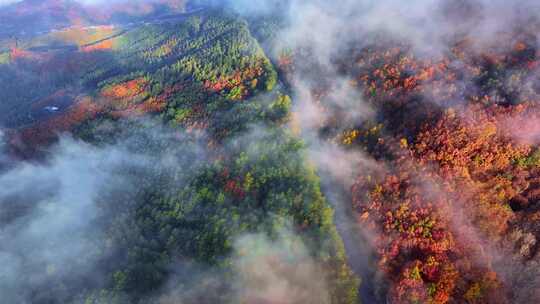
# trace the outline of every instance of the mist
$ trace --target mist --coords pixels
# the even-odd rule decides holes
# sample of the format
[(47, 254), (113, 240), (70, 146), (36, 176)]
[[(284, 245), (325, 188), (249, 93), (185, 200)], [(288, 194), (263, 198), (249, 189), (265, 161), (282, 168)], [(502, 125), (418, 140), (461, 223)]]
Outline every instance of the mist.
[[(48, 148), (43, 159), (23, 161), (12, 159), (6, 169), (0, 173), (0, 207), (3, 212), (0, 217), (0, 259), (6, 265), (0, 273), (0, 292), (8, 303), (32, 303), (38, 301), (71, 302), (95, 288), (102, 288), (111, 279), (107, 264), (118, 260), (118, 254), (123, 248), (111, 233), (111, 225), (123, 223), (117, 210), (129, 214), (135, 211), (135, 196), (140, 190), (141, 175), (155, 176), (159, 174), (166, 175), (168, 181), (181, 187), (186, 178), (205, 158), (204, 148), (193, 139), (193, 135), (187, 136), (160, 127), (155, 122), (142, 120), (136, 124), (142, 131), (126, 133), (128, 129), (125, 124), (120, 127), (120, 132), (126, 134), (118, 141), (97, 145), (84, 142), (63, 134), (57, 143)], [(183, 142), (182, 147), (172, 150), (162, 146), (154, 154), (151, 150), (174, 140)], [(142, 149), (139, 141), (145, 138), (151, 144)], [(100, 132), (111, 132), (110, 126), (102, 125)], [(171, 175), (166, 174), (174, 171), (178, 173)]]
[[(149, 302), (163, 304), (175, 304), (179, 303), (194, 304), (222, 302), (227, 303), (288, 303), (292, 304), (311, 303), (324, 304), (331, 303), (329, 291), (324, 278), (320, 275), (323, 271), (319, 262), (314, 260), (310, 251), (305, 245), (290, 224), (284, 228), (277, 231), (271, 236), (266, 233), (247, 233), (239, 236), (233, 242), (233, 251), (229, 259), (230, 269), (225, 271), (191, 262), (185, 261), (172, 265), (173, 273), (166, 287), (161, 291), (159, 296), (153, 297)], [(278, 220), (288, 222), (287, 218)]]
[[(203, 169), (212, 163), (218, 153), (245, 153), (251, 159), (268, 152), (263, 150), (263, 143), (272, 142), (276, 148), (285, 142), (273, 142), (275, 134), (262, 125), (253, 125), (241, 135), (234, 137), (218, 150), (208, 149), (206, 135), (197, 132), (187, 133), (163, 126), (151, 118), (138, 121), (112, 124), (100, 124), (95, 131), (99, 144), (90, 144), (63, 134), (58, 142), (44, 151), (45, 156), (42, 160), (12, 161), (10, 169), (0, 175), (0, 199), (2, 211), (9, 212), (0, 216), (1, 261), (9, 265), (0, 272), (0, 291), (9, 302), (20, 303), (47, 302), (76, 302), (92, 298), (96, 303), (109, 302), (128, 303), (133, 300), (143, 303), (213, 303), (217, 301), (261, 303), (330, 303), (330, 291), (326, 284), (327, 280), (318, 251), (322, 249), (305, 242), (306, 238), (292, 223), (293, 219), (283, 215), (269, 215), (264, 222), (251, 223), (252, 228), (231, 238), (230, 254), (215, 257), (223, 262), (223, 266), (204, 262), (183, 254), (181, 249), (168, 251), (172, 258), (167, 259), (163, 288), (137, 296), (120, 292), (100, 293), (118, 274), (111, 275), (111, 266), (126, 264), (128, 243), (137, 242), (142, 232), (124, 231), (123, 224), (135, 221), (138, 210), (156, 202), (138, 200), (155, 191), (154, 187), (164, 187), (165, 194), (185, 190)], [(219, 210), (205, 209), (205, 216), (215, 217)], [(188, 216), (185, 221), (201, 221), (196, 213)], [(186, 241), (185, 247), (196, 241), (198, 236)], [(132, 229), (144, 229), (142, 224), (136, 224)], [(252, 211), (254, 217), (260, 216), (258, 211)], [(113, 138), (101, 136), (115, 134)], [(244, 149), (248, 141), (251, 148)], [(190, 231), (188, 225), (183, 230)]]
[[(98, 244), (106, 240), (104, 233), (96, 223), (102, 215), (97, 205), (99, 197), (107, 187), (112, 186), (129, 190), (129, 186), (116, 176), (114, 170), (127, 163), (133, 163), (141, 161), (120, 148), (98, 149), (70, 138), (65, 138), (52, 150), (53, 156), (47, 163), (20, 163), (0, 176), (2, 187), (0, 194), (1, 209), (8, 213), (1, 223), (0, 237), (2, 244), (0, 251), (1, 259), (5, 266), (1, 272), (0, 289), (5, 301), (12, 303), (29, 303), (38, 289), (46, 295), (47, 286), (51, 280), (80, 280), (83, 276), (99, 279), (100, 275), (95, 267)], [(61, 300), (65, 295), (60, 291), (55, 300)]]
[[(306, 144), (308, 163), (317, 171), (325, 198), (333, 205), (335, 223), (345, 245), (349, 265), (363, 281), (359, 295), (364, 303), (381, 303), (388, 301), (384, 293), (393, 287), (377, 267), (377, 249), (374, 241), (384, 232), (366, 228), (353, 206), (353, 189), (360, 176), (383, 176), (396, 170), (394, 162), (344, 142), (343, 134), (348, 131), (387, 122), (385, 116), (370, 99), (354, 71), (364, 68), (354, 61), (358, 51), (387, 45), (401, 48), (412, 58), (434, 63), (446, 57), (458, 43), (469, 41), (468, 51), (479, 57), (501, 48), (498, 44), (501, 35), (511, 35), (529, 24), (539, 22), (540, 4), (529, 1), (476, 0), (470, 1), (410, 1), (405, 3), (395, 0), (381, 2), (346, 0), (331, 2), (325, 1), (232, 0), (204, 2), (218, 9), (231, 9), (250, 22), (259, 18), (276, 18), (282, 26), (273, 40), (265, 42), (266, 52), (277, 66), (286, 55), (292, 57), (291, 67), (282, 67), (281, 80), (293, 99), (292, 113), (287, 129)], [(139, 182), (124, 171), (128, 168), (143, 172), (171, 169), (179, 178), (167, 176), (164, 184), (182, 188), (195, 170), (219, 157), (204, 144), (183, 142), (190, 135), (162, 129), (156, 133), (166, 133), (164, 140), (186, 146), (182, 156), (154, 150), (155, 155), (135, 152), (129, 141), (102, 146), (95, 146), (65, 136), (49, 152), (50, 158), (42, 162), (22, 162), (0, 173), (0, 203), (14, 213), (0, 218), (0, 259), (7, 267), (0, 274), (0, 292), (13, 302), (28, 302), (37, 296), (30, 291), (44, 288), (51, 278), (75, 282), (82, 278), (97, 282), (108, 279), (100, 268), (103, 251), (113, 253), (118, 249), (99, 223), (109, 219), (103, 212), (103, 197), (136, 191)], [(320, 275), (323, 271), (310, 248), (290, 224), (273, 236), (264, 232), (249, 232), (235, 237), (231, 244), (231, 254), (220, 258), (228, 270), (175, 256), (167, 267), (166, 287), (154, 292), (148, 301), (165, 304), (180, 303), (210, 303), (231, 298), (239, 302), (258, 303), (330, 303), (329, 286)], [(476, 244), (472, 254), (473, 267), (481, 268), (493, 261), (504, 283), (510, 286), (529, 283), (525, 288), (515, 289), (532, 297), (537, 295), (538, 281), (524, 273), (538, 266), (538, 258), (523, 263), (511, 250), (502, 249), (484, 240), (464, 207), (468, 202), (456, 200), (454, 205), (442, 205), (450, 216), (446, 223), (458, 242)], [(476, 80), (469, 76), (464, 59), (454, 56), (446, 65), (460, 77), (451, 101), (438, 99), (430, 90), (414, 93), (418, 105), (445, 113), (450, 104), (461, 119), (471, 118), (465, 105), (468, 91), (480, 91)], [(537, 113), (526, 113), (497, 122), (497, 126), (511, 141), (536, 146), (540, 141)], [(244, 149), (249, 158), (260, 155), (259, 144), (274, 140), (267, 125), (251, 125), (246, 133), (234, 138), (220, 149), (226, 154)], [(416, 181), (422, 206), (431, 208), (431, 200), (453, 201), (452, 193), (446, 192), (444, 181), (430, 176)], [(407, 137), (414, 132), (403, 134), (385, 125), (377, 136), (390, 153), (408, 149)], [(530, 253), (536, 245), (535, 228), (515, 229), (507, 246), (521, 246), (519, 250)], [(136, 1), (133, 10), (126, 9), (127, 14), (139, 15), (153, 12), (153, 4), (168, 6), (181, 11), (185, 10), (184, 1)], [(539, 69), (535, 66), (523, 84), (516, 84), (516, 97), (524, 99), (535, 94)], [(102, 10), (125, 5), (128, 0), (107, 1), (77, 1), (77, 3)], [(439, 168), (432, 164), (416, 164), (418, 172), (434, 174)], [(3, 153), (2, 136), (0, 132), (0, 165), (11, 160)], [(528, 296), (518, 294), (510, 297), (519, 303), (525, 303)], [(510, 68), (503, 82), (511, 84), (514, 74)], [(56, 301), (68, 296), (62, 291), (54, 291)], [(383, 142), (396, 134), (403, 136), (395, 141)], [(408, 158), (413, 155), (394, 153), (394, 157)], [(10, 5), (15, 1), (0, 1), (0, 5)], [(537, 50), (540, 39), (535, 32), (535, 38)], [(501, 99), (497, 91), (489, 95)]]
[[(353, 213), (350, 194), (352, 184), (357, 177), (368, 172), (376, 174), (386, 171), (390, 165), (363, 152), (345, 147), (337, 135), (345, 131), (380, 119), (372, 105), (365, 98), (362, 87), (358, 87), (353, 76), (344, 71), (342, 61), (351, 60), (351, 52), (387, 43), (410, 51), (411, 55), (422, 60), (437, 61), (450, 53), (455, 44), (465, 39), (471, 43), (470, 50), (479, 54), (489, 49), (498, 49), (497, 44), (502, 35), (518, 31), (526, 24), (538, 22), (540, 14), (540, 4), (528, 1), (416, 1), (410, 1), (405, 4), (399, 1), (353, 1), (346, 0), (337, 2), (319, 1), (290, 1), (277, 12), (273, 0), (263, 4), (256, 2), (247, 5), (242, 1), (231, 1), (240, 14), (249, 16), (258, 15), (282, 16), (284, 27), (269, 44), (268, 50), (275, 62), (279, 62), (284, 54), (292, 53), (293, 67), (282, 72), (291, 89), (294, 102), (292, 127), (307, 143), (309, 157), (317, 169), (322, 179), (324, 191), (336, 210), (335, 220), (348, 252), (350, 265), (363, 280), (361, 288), (361, 297), (365, 303), (383, 302), (388, 300), (375, 295), (377, 289), (386, 282), (377, 277), (377, 270), (371, 257), (375, 255), (369, 241), (378, 236), (359, 224)], [(480, 241), (479, 232), (471, 225), (469, 216), (455, 211), (456, 217), (449, 219), (458, 239), (466, 243), (473, 239), (484, 246), (485, 254), (494, 260), (503, 261), (510, 258), (500, 250)], [(521, 142), (538, 143), (536, 113), (532, 117), (527, 115), (504, 123), (502, 129), (515, 130), (513, 137)], [(445, 104), (426, 91), (421, 103), (444, 110)], [(475, 85), (474, 80), (465, 78), (456, 90), (462, 90)], [(530, 79), (517, 90), (525, 93), (536, 80)], [(448, 193), (426, 190), (426, 194), (444, 198)], [(459, 73), (463, 64), (457, 60), (449, 64)], [(465, 98), (452, 100), (453, 105), (465, 104)], [(505, 277), (509, 270), (501, 269), (501, 275)], [(516, 283), (508, 282), (512, 287)]]

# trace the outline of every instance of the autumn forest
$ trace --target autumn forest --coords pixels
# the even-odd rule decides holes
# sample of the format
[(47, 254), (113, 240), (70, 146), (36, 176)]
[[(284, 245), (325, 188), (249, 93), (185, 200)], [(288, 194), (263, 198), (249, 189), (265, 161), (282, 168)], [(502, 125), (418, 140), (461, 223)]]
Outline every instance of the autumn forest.
[(328, 1), (272, 0), (152, 0), (130, 1), (25, 0), (0, 2), (0, 262), (0, 295), (8, 303), (167, 304), (241, 303), (245, 304), (460, 303), (535, 303), (540, 301), (540, 7), (535, 1), (491, 1), (483, 0), (387, 2), (356, 0)]

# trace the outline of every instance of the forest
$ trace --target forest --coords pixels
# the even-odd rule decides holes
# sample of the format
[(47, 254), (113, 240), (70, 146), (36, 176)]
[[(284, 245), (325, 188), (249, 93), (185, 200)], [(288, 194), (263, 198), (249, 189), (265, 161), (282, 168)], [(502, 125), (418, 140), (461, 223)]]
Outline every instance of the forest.
[[(366, 119), (349, 118), (343, 111), (352, 111), (353, 105), (334, 101), (331, 75), (322, 73), (315, 77), (317, 85), (306, 85), (312, 96), (312, 103), (324, 114), (316, 132), (327, 141), (335, 142), (347, 151), (357, 151), (371, 162), (371, 166), (361, 165), (349, 189), (353, 216), (372, 242), (374, 271), (381, 276), (374, 287), (374, 292), (391, 303), (528, 303), (539, 296), (535, 278), (538, 264), (537, 240), (538, 234), (538, 162), (537, 119), (539, 95), (538, 76), (538, 24), (527, 19), (528, 23), (505, 29), (492, 44), (478, 46), (472, 38), (459, 36), (447, 44), (439, 55), (419, 55), (411, 42), (374, 37), (335, 60), (339, 73), (348, 77), (347, 86), (362, 96), (365, 103), (356, 103), (360, 112), (367, 106), (371, 112)], [(283, 54), (279, 62), (289, 81), (294, 82), (298, 75), (309, 77), (303, 69), (306, 65), (317, 66), (317, 58), (311, 49)]]
[[(112, 154), (119, 148), (126, 157), (110, 167), (113, 186), (99, 186), (91, 208), (100, 215), (87, 219), (89, 228), (76, 225), (73, 232), (86, 250), (63, 261), (24, 254), (19, 257), (17, 239), (12, 239), (14, 249), (6, 251), (7, 257), (18, 256), (19, 276), (9, 285), (0, 284), (2, 293), (14, 302), (49, 303), (162, 303), (166, 293), (195, 290), (183, 296), (186, 303), (252, 301), (259, 296), (238, 290), (235, 253), (237, 240), (246, 235), (268, 235), (269, 243), (283, 239), (302, 248), (299, 263), (312, 263), (320, 272), (325, 301), (333, 303), (354, 303), (357, 298), (358, 279), (348, 267), (342, 241), (333, 224), (333, 210), (321, 192), (317, 172), (306, 163), (304, 142), (283, 128), (290, 118), (291, 99), (278, 83), (277, 72), (256, 39), (251, 36), (247, 21), (212, 9), (176, 21), (146, 25), (127, 30), (101, 27), (88, 30), (73, 29), (18, 43), (17, 48), (12, 46), (0, 73), (4, 78), (1, 99), (11, 101), (2, 104), (6, 129), (4, 134), (10, 156), (22, 159), (52, 159), (52, 163), (62, 162), (62, 147), (84, 142), (94, 154)], [(23, 189), (2, 195), (3, 231), (10, 232), (49, 204), (63, 204), (62, 200), (50, 202), (53, 186), (45, 184), (36, 197), (28, 198)], [(196, 287), (207, 273), (201, 267), (223, 279), (212, 283), (213, 292)], [(77, 268), (89, 263), (100, 271), (70, 274), (61, 269), (66, 262)], [(36, 250), (49, 250), (60, 241), (54, 236), (45, 236)], [(1, 182), (10, 183), (20, 168), (8, 166)], [(55, 113), (44, 113), (42, 108), (48, 105), (64, 106)], [(310, 301), (311, 294), (299, 294), (296, 302)], [(285, 259), (282, 272), (295, 272)], [(172, 280), (176, 284), (174, 290), (165, 291)], [(13, 233), (24, 240), (26, 231)], [(301, 283), (290, 283), (295, 288), (306, 288)], [(189, 278), (179, 273), (179, 269), (192, 274)]]
[[(0, 7), (28, 30), (27, 34), (0, 34), (0, 244), (0, 260), (8, 267), (0, 273), (0, 293), (11, 303), (147, 303), (166, 304), (243, 303), (247, 304), (428, 303), (532, 303), (540, 301), (540, 253), (537, 240), (540, 236), (540, 5), (525, 1), (439, 0), (428, 3), (349, 1), (340, 2), (287, 0), (136, 1), (128, 7), (120, 0), (105, 5), (71, 1), (47, 1), (41, 6), (26, 0)], [(68, 19), (44, 13), (52, 6), (71, 12)]]

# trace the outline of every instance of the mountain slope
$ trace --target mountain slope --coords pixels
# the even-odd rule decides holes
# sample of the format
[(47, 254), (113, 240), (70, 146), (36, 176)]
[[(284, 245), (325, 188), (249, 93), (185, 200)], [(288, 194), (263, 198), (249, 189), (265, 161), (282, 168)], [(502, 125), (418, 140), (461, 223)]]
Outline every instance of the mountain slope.
[[(277, 74), (274, 67), (248, 29), (248, 24), (237, 16), (210, 10), (177, 19), (126, 28), (74, 28), (50, 35), (20, 41), (17, 47), (9, 50), (9, 61), (0, 66), (0, 76), (16, 81), (3, 82), (2, 103), (9, 147), (14, 156), (32, 159), (46, 158), (48, 164), (32, 169), (43, 173), (59, 164), (71, 173), (68, 159), (85, 159), (80, 174), (95, 169), (84, 169), (86, 161), (103, 173), (111, 171), (111, 180), (97, 188), (89, 199), (84, 192), (74, 195), (70, 203), (57, 193), (71, 192), (63, 187), (64, 181), (46, 182), (38, 178), (35, 183), (44, 186), (33, 198), (17, 191), (0, 198), (2, 211), (9, 215), (0, 224), (7, 231), (14, 231), (6, 256), (13, 265), (18, 265), (21, 275), (0, 286), (1, 293), (13, 302), (28, 301), (34, 303), (161, 303), (170, 299), (190, 303), (277, 301), (340, 303), (356, 303), (358, 280), (348, 267), (342, 243), (333, 223), (332, 210), (322, 194), (316, 173), (306, 162), (304, 144), (288, 132), (284, 126), (290, 115), (291, 100), (277, 84)], [(85, 250), (73, 250), (56, 236), (64, 232), (55, 230), (34, 241), (36, 249), (23, 254), (20, 247), (33, 233), (16, 227), (37, 223), (56, 222), (52, 227), (71, 227), (66, 243)], [(80, 203), (88, 216), (76, 224), (48, 210), (79, 214)], [(0, 177), (0, 181), (11, 181), (19, 172), (16, 164), (15, 169)], [(247, 262), (268, 269), (265, 273), (244, 268)], [(63, 136), (66, 131), (83, 142), (72, 143)], [(102, 154), (123, 159), (103, 163)], [(58, 252), (54, 248), (67, 248), (52, 257), (40, 252)], [(258, 284), (268, 285), (269, 291), (259, 288)], [(274, 288), (284, 289), (281, 293), (272, 292)], [(260, 251), (262, 245), (273, 249)]]

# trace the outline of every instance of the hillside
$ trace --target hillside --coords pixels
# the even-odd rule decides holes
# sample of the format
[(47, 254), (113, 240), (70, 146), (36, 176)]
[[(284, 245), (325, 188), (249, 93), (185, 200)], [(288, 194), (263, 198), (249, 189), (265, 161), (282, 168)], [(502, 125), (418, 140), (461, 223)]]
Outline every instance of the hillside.
[[(88, 208), (99, 214), (76, 226), (66, 241), (86, 248), (76, 259), (69, 252), (63, 262), (31, 252), (20, 257), (22, 275), (13, 281), (15, 288), (0, 284), (0, 291), (13, 301), (29, 301), (33, 303), (69, 302), (102, 303), (118, 302), (140, 303), (157, 302), (169, 292), (185, 292), (183, 288), (207, 279), (205, 272), (192, 270), (194, 278), (189, 280), (175, 270), (204, 267), (219, 277), (237, 277), (234, 254), (240, 237), (270, 235), (268, 242), (284, 242), (284, 248), (260, 257), (262, 265), (281, 258), (282, 250), (293, 250), (300, 266), (292, 264), (285, 255), (279, 276), (287, 277), (297, 267), (308, 265), (320, 271), (321, 296), (331, 303), (353, 303), (356, 298), (358, 281), (347, 266), (342, 242), (333, 224), (332, 210), (322, 194), (316, 174), (304, 161), (304, 144), (281, 127), (288, 120), (291, 100), (277, 84), (276, 70), (255, 38), (251, 36), (247, 21), (211, 9), (185, 17), (131, 28), (114, 27), (72, 28), (22, 41), (8, 51), (9, 59), (0, 66), (0, 75), (4, 78), (1, 98), (4, 127), (9, 151), (13, 157), (52, 159), (53, 164), (64, 161), (62, 151), (43, 151), (52, 145), (70, 145), (62, 134), (68, 133), (94, 147), (87, 152), (91, 155), (122, 150), (126, 158), (124, 165), (113, 163), (114, 175), (122, 184), (114, 187), (100, 186), (99, 197)], [(5, 232), (16, 228), (19, 222), (32, 221), (31, 214), (45, 204), (52, 204), (65, 212), (80, 212), (65, 206), (61, 196), (51, 203), (48, 192), (56, 192), (45, 183), (45, 188), (31, 199), (18, 192), (1, 197), (5, 214), (2, 225)], [(188, 303), (215, 302), (219, 299), (239, 297), (247, 301), (275, 296), (237, 290), (237, 285), (224, 279), (211, 284), (217, 293), (195, 290), (185, 297)], [(62, 263), (68, 263), (78, 268), (90, 263), (100, 270), (65, 274)], [(52, 233), (36, 246), (36, 250), (50, 250), (51, 246), (64, 246)], [(18, 240), (24, 240), (28, 231), (15, 232), (14, 244), (7, 257), (18, 254)], [(314, 295), (307, 293), (297, 295), (299, 304)], [(40, 221), (55, 221), (55, 215), (46, 213)], [(16, 170), (3, 176), (3, 183), (18, 174)], [(179, 284), (175, 289), (165, 290), (172, 280)], [(315, 288), (299, 284), (296, 288)], [(100, 280), (92, 280), (98, 271)], [(165, 295), (155, 295), (161, 289)]]
[[(534, 279), (538, 261), (537, 239), (538, 149), (537, 125), (539, 94), (538, 78), (539, 52), (537, 43), (538, 23), (527, 18), (526, 24), (520, 21), (496, 33), (496, 41), (484, 41), (472, 33), (456, 34), (438, 49), (419, 52), (414, 41), (381, 37), (373, 33), (362, 40), (349, 42), (347, 51), (334, 58), (339, 77), (321, 64), (316, 48), (281, 54), (280, 63), (290, 83), (310, 93), (298, 110), (314, 107), (316, 113), (307, 118), (300, 114), (299, 124), (309, 136), (318, 136), (321, 141), (334, 143), (346, 152), (345, 166), (358, 166), (349, 172), (338, 164), (320, 164), (336, 176), (348, 174), (342, 190), (350, 195), (351, 215), (372, 242), (374, 269), (383, 279), (372, 283), (379, 298), (394, 303), (528, 303), (527, 297), (537, 298), (537, 283)], [(313, 123), (309, 117), (316, 117), (319, 123)], [(347, 81), (340, 84), (338, 77)]]

